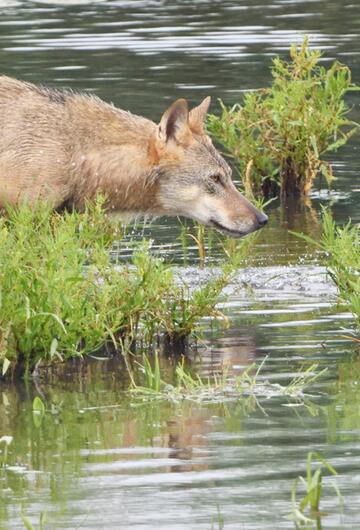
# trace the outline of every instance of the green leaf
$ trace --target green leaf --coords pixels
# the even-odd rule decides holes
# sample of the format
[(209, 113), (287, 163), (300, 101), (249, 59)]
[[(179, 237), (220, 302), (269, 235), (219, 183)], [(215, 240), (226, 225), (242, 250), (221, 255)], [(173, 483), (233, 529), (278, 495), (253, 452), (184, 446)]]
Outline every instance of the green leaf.
[(31, 523), (27, 517), (22, 513), (20, 515), (23, 523), (26, 529), (27, 530), (35, 530), (34, 526)]
[(50, 356), (52, 359), (57, 352), (58, 340), (55, 338), (54, 338), (51, 343), (50, 350)]
[(5, 357), (3, 361), (2, 372), (3, 377), (6, 373), (11, 363), (6, 357)]
[(44, 417), (45, 413), (45, 406), (43, 402), (40, 397), (39, 398), (38, 396), (34, 398), (33, 403), (33, 419), (35, 427), (38, 428), (41, 426), (43, 417)]
[(37, 414), (43, 415), (45, 412), (45, 406), (43, 402), (40, 397), (36, 396), (33, 401), (33, 412)]
[(314, 151), (316, 157), (319, 158), (319, 153), (316, 139), (314, 135), (313, 135), (311, 136), (310, 137), (310, 141)]

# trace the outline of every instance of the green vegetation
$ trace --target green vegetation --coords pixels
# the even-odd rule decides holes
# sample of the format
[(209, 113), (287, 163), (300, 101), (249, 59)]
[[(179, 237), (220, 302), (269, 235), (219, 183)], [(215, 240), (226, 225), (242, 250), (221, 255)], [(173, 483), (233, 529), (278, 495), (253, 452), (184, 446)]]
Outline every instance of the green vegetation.
[(20, 514), (23, 525), (26, 530), (45, 530), (46, 517), (46, 513), (42, 512), (40, 515), (39, 520), (39, 526), (36, 528), (32, 525), (29, 519), (22, 513)]
[[(335, 470), (319, 453), (313, 452), (309, 452), (307, 458), (306, 477), (299, 476), (295, 481), (292, 492), (292, 502), (293, 506), (291, 518), (294, 522), (297, 529), (305, 527), (310, 529), (316, 521), (319, 522), (321, 516), (323, 515), (320, 511), (320, 502), (322, 493), (323, 473), (323, 468), (327, 469), (332, 475), (338, 475)], [(301, 483), (305, 490), (304, 496), (298, 502), (297, 497), (298, 487)], [(340, 501), (342, 501), (341, 493), (335, 481), (332, 484)], [(313, 459), (319, 460), (321, 466), (314, 471), (312, 469)], [(309, 510), (309, 516), (305, 515), (307, 507)], [(316, 528), (322, 528), (318, 524)]]
[(211, 522), (211, 530), (215, 530), (215, 528), (218, 530), (224, 530), (225, 526), (224, 521), (224, 519), (221, 513), (219, 506), (217, 504), (217, 514), (215, 518), (213, 515)]
[[(193, 375), (185, 366), (184, 359), (175, 366), (175, 380), (174, 384), (167, 382), (161, 371), (159, 356), (156, 352), (154, 358), (150, 359), (144, 353), (142, 364), (138, 363), (138, 374), (132, 374), (130, 391), (132, 395), (142, 400), (165, 400), (178, 403), (184, 400), (207, 403), (221, 403), (231, 400), (237, 400), (247, 396), (268, 398), (273, 397), (286, 396), (303, 402), (305, 389), (325, 373), (326, 369), (318, 371), (318, 365), (314, 364), (305, 369), (301, 368), (298, 374), (285, 386), (275, 383), (271, 383), (259, 375), (265, 362), (266, 358), (259, 364), (253, 363), (238, 376), (230, 376), (226, 370), (218, 374), (214, 374), (210, 377), (202, 377), (197, 373)], [(137, 379), (141, 379), (141, 384), (136, 383)]]
[(115, 349), (125, 352), (137, 344), (150, 347), (155, 339), (165, 335), (168, 345), (182, 344), (186, 337), (197, 328), (200, 320), (205, 316), (220, 317), (216, 305), (223, 288), (228, 282), (242, 255), (242, 241), (219, 272), (193, 291), (164, 261), (150, 254), (147, 243), (138, 244), (133, 253), (132, 263), (112, 263), (110, 251), (114, 242), (120, 238), (118, 227), (106, 217), (100, 200), (96, 205), (89, 205), (84, 213), (67, 213), (60, 215), (43, 206), (34, 210), (26, 206), (8, 212), (8, 216), (0, 218), (0, 368), (4, 376), (16, 367), (24, 370), (26, 376), (41, 363), (62, 360), (98, 351), (110, 341)]
[[(189, 245), (196, 245), (192, 252), (192, 256), (197, 259), (200, 269), (211, 263), (216, 265), (223, 257), (232, 270), (243, 265), (254, 244), (259, 236), (259, 232), (255, 232), (247, 236), (239, 242), (239, 240), (229, 237), (225, 237), (221, 235), (215, 230), (204, 226), (199, 223), (184, 221), (181, 225), (181, 229), (179, 237), (182, 248), (184, 265), (188, 264)], [(259, 201), (255, 201), (259, 209), (263, 210), (268, 205)]]
[(304, 239), (317, 247), (325, 253), (328, 272), (330, 276), (339, 289), (340, 297), (341, 302), (352, 312), (355, 318), (358, 329), (360, 330), (360, 225), (351, 225), (351, 221), (343, 227), (337, 226), (331, 215), (328, 211), (323, 211), (323, 234), (320, 243), (303, 234), (297, 234)]
[(245, 189), (249, 195), (269, 197), (280, 194), (283, 199), (293, 196), (308, 194), (317, 175), (321, 172), (330, 186), (333, 176), (330, 164), (321, 158), (324, 154), (335, 150), (344, 144), (358, 129), (358, 125), (347, 118), (349, 109), (344, 100), (346, 92), (358, 89), (352, 86), (350, 69), (338, 62), (334, 62), (329, 69), (319, 65), (322, 54), (318, 51), (309, 49), (308, 39), (306, 38), (300, 47), (293, 45), (290, 50), (291, 62), (285, 62), (278, 57), (274, 59), (271, 70), (273, 82), (270, 88), (245, 93), (242, 103), (227, 108), (221, 101), (222, 114), (219, 118), (214, 115), (209, 117), (208, 128), (211, 134), (224, 146), (226, 151), (234, 160), (240, 172)]

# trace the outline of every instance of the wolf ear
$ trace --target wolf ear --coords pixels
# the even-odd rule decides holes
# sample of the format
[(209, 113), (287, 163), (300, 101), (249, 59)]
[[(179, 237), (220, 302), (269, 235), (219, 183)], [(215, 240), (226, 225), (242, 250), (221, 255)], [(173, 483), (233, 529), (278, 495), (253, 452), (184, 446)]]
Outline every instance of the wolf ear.
[(189, 133), (189, 112), (187, 103), (185, 99), (178, 99), (165, 111), (158, 126), (158, 135), (159, 139), (166, 143), (171, 139), (181, 142), (186, 140), (186, 137)]
[(208, 96), (196, 107), (191, 110), (189, 114), (189, 124), (190, 128), (194, 133), (202, 135), (205, 134), (205, 129), (204, 127), (207, 113), (209, 109), (212, 97)]

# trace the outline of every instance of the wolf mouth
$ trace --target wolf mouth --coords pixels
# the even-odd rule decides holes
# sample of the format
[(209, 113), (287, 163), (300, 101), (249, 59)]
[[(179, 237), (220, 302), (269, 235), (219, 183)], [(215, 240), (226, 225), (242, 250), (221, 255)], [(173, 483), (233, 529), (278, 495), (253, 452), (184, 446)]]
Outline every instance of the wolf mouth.
[(250, 232), (244, 232), (237, 230), (233, 230), (226, 227), (216, 221), (212, 219), (210, 221), (210, 225), (212, 226), (226, 235), (229, 235), (233, 237), (239, 238), (243, 237), (249, 233)]

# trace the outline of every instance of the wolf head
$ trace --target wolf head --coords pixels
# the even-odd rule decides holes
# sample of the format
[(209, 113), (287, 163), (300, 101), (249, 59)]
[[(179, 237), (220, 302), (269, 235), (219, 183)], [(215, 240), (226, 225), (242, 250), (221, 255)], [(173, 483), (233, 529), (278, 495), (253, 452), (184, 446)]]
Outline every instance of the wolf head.
[(156, 159), (158, 171), (158, 186), (159, 192), (157, 198), (161, 215), (177, 215), (191, 218), (205, 225), (214, 227), (225, 234), (234, 237), (241, 237), (258, 229), (267, 223), (268, 218), (248, 201), (235, 187), (231, 178), (232, 170), (212, 143), (204, 128), (206, 116), (210, 103), (210, 97), (206, 97), (201, 104), (189, 112), (186, 100), (180, 99), (174, 102), (163, 115), (153, 137), (153, 149)]

